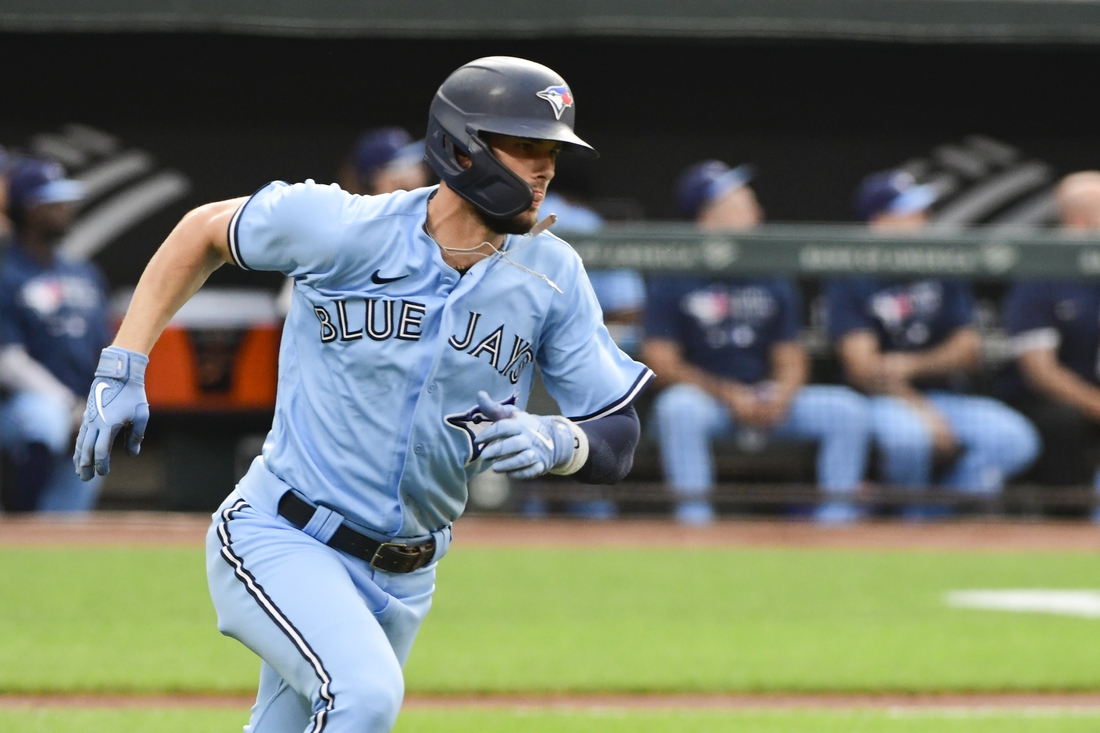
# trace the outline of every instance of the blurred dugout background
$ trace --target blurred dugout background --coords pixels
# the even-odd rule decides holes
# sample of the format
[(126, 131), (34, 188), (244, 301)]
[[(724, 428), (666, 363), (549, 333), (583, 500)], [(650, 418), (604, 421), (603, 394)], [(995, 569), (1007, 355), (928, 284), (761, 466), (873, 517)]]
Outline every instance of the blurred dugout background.
[[(944, 276), (973, 282), (983, 362), (970, 389), (995, 394), (1012, 357), (1001, 323), (1001, 301), (1011, 280), (1039, 276), (1090, 279), (1100, 272), (1100, 246), (1051, 244), (1043, 231), (1054, 223), (1053, 186), (1067, 172), (1100, 167), (1094, 80), (1100, 71), (1100, 2), (989, 0), (967, 3), (909, 0), (820, 3), (701, 2), (681, 4), (602, 2), (531, 7), (516, 3), (375, 3), (359, 8), (328, 1), (286, 10), (251, 1), (164, 9), (134, 1), (91, 10), (78, 3), (0, 2), (0, 144), (61, 162), (90, 192), (64, 250), (100, 264), (121, 304), (159, 242), (190, 206), (249, 193), (271, 179), (332, 181), (361, 130), (389, 124), (422, 134), (428, 101), (446, 74), (469, 59), (492, 54), (520, 55), (545, 63), (566, 76), (579, 103), (578, 130), (603, 153), (598, 165), (574, 174), (592, 205), (610, 221), (605, 237), (572, 238), (591, 266), (630, 266), (651, 274), (679, 272), (793, 276), (802, 291), (801, 324), (816, 383), (843, 379), (823, 327), (822, 281), (840, 275)], [(193, 303), (161, 346), (168, 354), (149, 390), (156, 410), (142, 458), (115, 462), (99, 506), (203, 510), (214, 507), (257, 449), (270, 413), (278, 319), (273, 302), (282, 278), (224, 268), (213, 275), (207, 300)], [(716, 446), (718, 511), (791, 512), (816, 502), (813, 447), (732, 437)], [(927, 233), (935, 242), (875, 243), (860, 229), (788, 225), (793, 222), (853, 222), (852, 195), (864, 175), (899, 167), (937, 188), (932, 223), (953, 228), (981, 225), (979, 233)], [(704, 237), (676, 220), (675, 179), (687, 165), (710, 158), (757, 166), (753, 186), (770, 222), (745, 236)], [(566, 511), (575, 500), (616, 500), (619, 512), (667, 512), (671, 507), (653, 436), (646, 436), (631, 480), (611, 491), (592, 491), (564, 481), (519, 489), (490, 482), (474, 488), (474, 509), (518, 512), (534, 498), (551, 511)], [(1091, 490), (1041, 487), (1025, 474), (1008, 491), (970, 502), (969, 511), (1081, 514), (1091, 505)], [(913, 496), (877, 485), (859, 495), (877, 506), (903, 504)], [(927, 500), (954, 503), (958, 496), (924, 492)], [(647, 424), (654, 394), (639, 403)], [(876, 479), (874, 457), (866, 477)]]

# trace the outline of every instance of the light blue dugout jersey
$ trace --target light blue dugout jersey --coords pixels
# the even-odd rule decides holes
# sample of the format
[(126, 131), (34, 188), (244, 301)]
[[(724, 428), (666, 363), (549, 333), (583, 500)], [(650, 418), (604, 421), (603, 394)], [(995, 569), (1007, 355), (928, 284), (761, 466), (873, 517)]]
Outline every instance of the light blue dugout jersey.
[[(228, 237), (232, 255), (241, 268), (280, 271), (294, 280), (294, 294), (282, 337), (275, 419), (263, 450), (263, 464), (269, 472), (310, 499), (385, 535), (414, 538), (442, 529), (462, 514), (467, 498), (467, 481), (485, 468), (473, 439), (487, 425), (477, 408), (477, 391), (525, 407), (536, 361), (549, 391), (566, 415), (579, 422), (605, 416), (629, 404), (653, 376), (649, 369), (624, 355), (611, 340), (579, 257), (565, 242), (550, 234), (508, 236), (502, 248), (514, 262), (549, 278), (561, 292), (536, 275), (496, 258), (479, 261), (462, 276), (443, 261), (438, 245), (423, 230), (431, 188), (376, 196), (357, 196), (309, 181), (302, 184), (271, 183), (258, 192), (233, 216)], [(249, 498), (247, 480), (239, 488)]]

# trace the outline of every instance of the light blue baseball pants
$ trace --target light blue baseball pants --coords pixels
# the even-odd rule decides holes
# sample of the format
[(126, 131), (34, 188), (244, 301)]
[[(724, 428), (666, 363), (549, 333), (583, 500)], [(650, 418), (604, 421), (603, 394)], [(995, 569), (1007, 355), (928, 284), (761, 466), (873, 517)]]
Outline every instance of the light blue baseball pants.
[[(1000, 491), (1006, 479), (1025, 469), (1038, 456), (1041, 444), (1038, 432), (1027, 418), (1006, 405), (991, 398), (933, 391), (925, 396), (945, 416), (965, 452), (943, 478), (945, 486), (972, 493), (988, 493)], [(876, 396), (870, 398), (874, 436), (882, 452), (884, 481), (893, 485), (918, 488), (928, 486), (931, 480), (933, 446), (931, 433), (915, 411), (907, 403), (896, 397)]]
[(209, 585), (221, 632), (240, 641), (262, 658), (258, 696), (245, 733), (383, 733), (393, 728), (405, 693), (402, 670), (419, 627), (431, 606), (436, 564), (407, 574), (392, 574), (371, 568), (368, 563), (331, 548), (281, 518), (269, 516), (252, 507), (235, 490), (221, 506), (207, 535), (207, 565)]
[(84, 483), (76, 473), (73, 464), (73, 437), (71, 415), (67, 406), (49, 395), (22, 391), (0, 404), (0, 446), (8, 450), (17, 450), (30, 443), (41, 443), (47, 447), (53, 458), (52, 472), (38, 499), (36, 509), (40, 511), (75, 512), (89, 511), (94, 508), (102, 483), (102, 477), (97, 474), (92, 480)]
[[(849, 494), (857, 488), (863, 478), (869, 449), (871, 422), (867, 399), (849, 388), (840, 386), (811, 385), (801, 389), (792, 402), (786, 421), (771, 432), (773, 436), (818, 442), (817, 483), (827, 492), (838, 495)], [(729, 411), (722, 403), (700, 388), (689, 384), (677, 384), (665, 390), (656, 398), (655, 411), (663, 465), (667, 481), (678, 495), (685, 498), (703, 498), (714, 484), (714, 469), (710, 446), (711, 439), (734, 433), (736, 425)]]

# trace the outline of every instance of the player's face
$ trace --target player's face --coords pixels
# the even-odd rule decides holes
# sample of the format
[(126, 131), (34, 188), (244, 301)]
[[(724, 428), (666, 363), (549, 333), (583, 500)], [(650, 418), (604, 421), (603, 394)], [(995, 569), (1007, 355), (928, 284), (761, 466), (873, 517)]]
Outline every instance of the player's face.
[(60, 237), (69, 231), (75, 218), (76, 210), (74, 205), (68, 202), (44, 204), (32, 207), (25, 212), (25, 220), (26, 228), (36, 230), (44, 236), (51, 239)]
[(490, 133), (485, 133), (484, 138), (500, 161), (529, 185), (534, 193), (531, 208), (506, 222), (486, 221), (490, 228), (499, 233), (521, 234), (529, 231), (537, 222), (539, 208), (544, 198), (548, 186), (554, 175), (556, 158), (562, 147), (561, 143), (554, 141), (530, 139)]
[(764, 214), (750, 186), (741, 186), (728, 192), (702, 210), (698, 217), (698, 223), (702, 228), (715, 230), (730, 229), (742, 229), (754, 226), (760, 222)]
[(927, 214), (925, 210), (901, 214), (882, 213), (872, 218), (869, 222), (872, 228), (879, 230), (900, 232), (916, 230), (921, 228), (927, 223)]

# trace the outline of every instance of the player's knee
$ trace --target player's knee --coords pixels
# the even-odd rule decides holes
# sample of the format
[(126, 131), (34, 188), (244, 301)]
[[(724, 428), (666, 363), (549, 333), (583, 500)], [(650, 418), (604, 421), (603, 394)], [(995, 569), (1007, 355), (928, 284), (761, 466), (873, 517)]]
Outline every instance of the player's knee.
[(48, 395), (28, 392), (14, 397), (11, 405), (24, 440), (29, 443), (43, 443), (52, 453), (59, 454), (70, 451), (69, 441), (71, 429), (69, 408), (61, 401)]
[(995, 457), (1002, 463), (1006, 473), (1010, 475), (1024, 469), (1036, 459), (1041, 449), (1041, 439), (1037, 430), (1027, 419), (1016, 413), (1007, 413), (990, 426), (989, 430), (983, 432), (981, 439), (988, 454)]
[(881, 449), (889, 458), (897, 460), (922, 460), (931, 455), (932, 447), (932, 436), (929, 431), (918, 425), (894, 426), (890, 429), (876, 431), (876, 441)]
[(348, 724), (340, 729), (360, 733), (384, 733), (390, 731), (396, 722), (404, 696), (404, 684), (403, 677), (399, 667), (388, 674), (370, 674), (358, 675), (351, 679), (343, 679), (341, 684), (334, 686), (334, 713)]
[(867, 398), (847, 388), (838, 388), (831, 395), (828, 404), (829, 416), (834, 430), (863, 437), (867, 436), (871, 429), (871, 415), (870, 408)]

